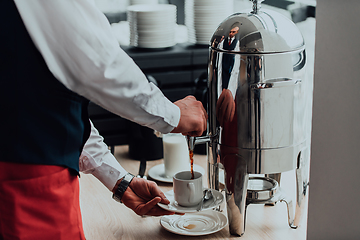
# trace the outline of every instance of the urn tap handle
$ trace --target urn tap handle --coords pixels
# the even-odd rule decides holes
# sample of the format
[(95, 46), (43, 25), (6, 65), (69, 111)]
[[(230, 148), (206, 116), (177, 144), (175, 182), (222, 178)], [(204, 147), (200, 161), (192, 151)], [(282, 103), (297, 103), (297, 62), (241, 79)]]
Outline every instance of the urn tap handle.
[(195, 139), (196, 141), (195, 137), (191, 136), (187, 136), (187, 142), (189, 150), (189, 151), (193, 151), (195, 146)]

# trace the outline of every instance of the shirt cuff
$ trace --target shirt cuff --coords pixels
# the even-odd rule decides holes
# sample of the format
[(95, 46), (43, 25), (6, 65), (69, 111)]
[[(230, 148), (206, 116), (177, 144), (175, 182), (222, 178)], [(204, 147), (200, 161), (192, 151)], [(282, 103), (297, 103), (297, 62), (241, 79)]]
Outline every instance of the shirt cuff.
[(83, 173), (87, 174), (91, 174), (104, 184), (110, 191), (112, 191), (117, 181), (123, 177), (128, 173), (118, 162), (113, 155), (107, 155), (103, 157), (102, 161), (99, 166), (92, 157), (85, 151), (83, 151), (80, 160), (79, 165), (80, 163), (80, 169)]

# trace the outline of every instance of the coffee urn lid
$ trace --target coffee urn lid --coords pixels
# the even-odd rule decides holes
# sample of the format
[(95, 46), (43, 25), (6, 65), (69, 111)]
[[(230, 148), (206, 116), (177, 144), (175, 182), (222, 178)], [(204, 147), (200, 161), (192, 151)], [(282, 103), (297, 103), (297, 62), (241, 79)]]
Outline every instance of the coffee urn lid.
[[(249, 0), (253, 2), (253, 9), (248, 13), (235, 13), (224, 20), (217, 28), (212, 36), (210, 44), (211, 48), (220, 51), (244, 54), (251, 54), (282, 53), (304, 49), (305, 45), (303, 37), (296, 25), (289, 19), (280, 13), (266, 9), (260, 9), (260, 4), (263, 0)], [(225, 42), (230, 33), (235, 33), (237, 29), (238, 31), (235, 35), (235, 39), (239, 40), (237, 46), (232, 47), (224, 46)]]

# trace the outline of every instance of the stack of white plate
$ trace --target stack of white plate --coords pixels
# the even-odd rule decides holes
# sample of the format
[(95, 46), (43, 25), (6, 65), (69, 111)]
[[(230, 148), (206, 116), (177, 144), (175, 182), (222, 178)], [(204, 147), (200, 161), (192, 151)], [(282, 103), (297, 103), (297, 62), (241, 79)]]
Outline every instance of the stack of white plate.
[(222, 22), (230, 15), (235, 11), (233, 10), (234, 4), (234, 0), (185, 0), (185, 24), (188, 29), (189, 42), (199, 44), (203, 44), (208, 45), (214, 32), (220, 23)]
[(164, 48), (173, 46), (176, 44), (175, 40), (176, 18), (176, 6), (171, 4), (141, 4), (139, 5), (132, 5), (127, 8), (127, 16), (130, 28), (130, 45), (133, 46), (143, 48)]
[(158, 0), (130, 0), (129, 4), (131, 5), (146, 4), (158, 4)]

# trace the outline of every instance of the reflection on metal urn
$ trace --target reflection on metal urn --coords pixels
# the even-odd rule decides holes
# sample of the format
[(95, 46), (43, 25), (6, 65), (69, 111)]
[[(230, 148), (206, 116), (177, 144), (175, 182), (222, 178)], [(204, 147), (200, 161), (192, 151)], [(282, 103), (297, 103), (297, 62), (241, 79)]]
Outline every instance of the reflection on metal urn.
[[(245, 231), (245, 223), (246, 207), (252, 203), (271, 204), (280, 201), (287, 202), (290, 227), (296, 228), (304, 211), (304, 203), (307, 198), (308, 174), (310, 155), (311, 125), (312, 93), (312, 79), (305, 79), (306, 63), (305, 43), (300, 32), (292, 21), (276, 12), (268, 10), (260, 9), (260, 1), (252, 0), (254, 6), (252, 11), (248, 13), (237, 13), (230, 16), (219, 25), (211, 38), (208, 73), (208, 110), (209, 116), (208, 143), (208, 158), (209, 184), (211, 188), (225, 191), (226, 195), (230, 233), (236, 235), (242, 235)], [(281, 173), (291, 170), (296, 170), (297, 193), (295, 210), (293, 210), (291, 199), (279, 188)], [(224, 185), (220, 184), (219, 171), (224, 171)], [(249, 178), (249, 174), (265, 174), (265, 177)], [(254, 186), (254, 181), (262, 186), (258, 189), (250, 186)]]

